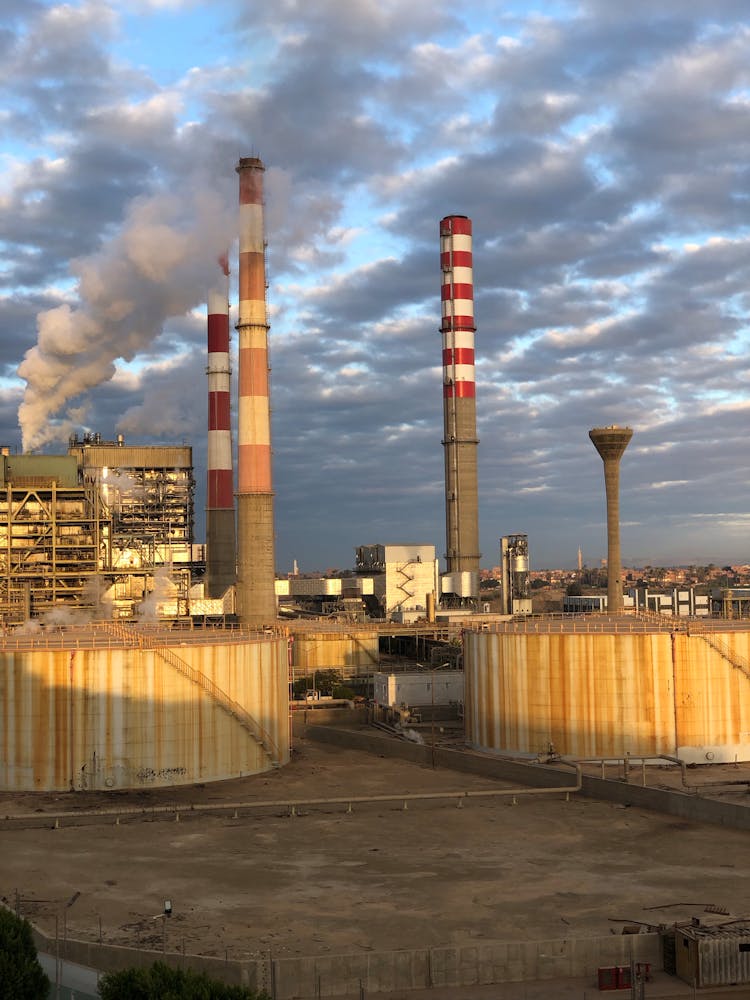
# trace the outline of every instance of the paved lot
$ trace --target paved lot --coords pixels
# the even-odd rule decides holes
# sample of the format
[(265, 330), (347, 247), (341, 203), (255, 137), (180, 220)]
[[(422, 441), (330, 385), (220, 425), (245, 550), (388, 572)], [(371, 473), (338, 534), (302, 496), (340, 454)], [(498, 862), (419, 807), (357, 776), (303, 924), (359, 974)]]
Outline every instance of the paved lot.
[[(746, 866), (748, 833), (700, 825), (636, 809), (562, 795), (520, 799), (515, 807), (505, 799), (472, 799), (459, 809), (454, 802), (360, 804), (349, 814), (342, 805), (299, 809), (294, 817), (278, 805), (254, 814), (181, 815), (181, 821), (131, 819), (116, 826), (111, 819), (92, 825), (0, 830), (0, 894), (12, 904), (17, 890), (23, 912), (53, 935), (58, 904), (80, 894), (58, 925), (61, 934), (108, 942), (159, 948), (163, 945), (161, 913), (165, 898), (173, 902), (173, 917), (166, 923), (167, 949), (241, 958), (271, 953), (276, 957), (364, 951), (501, 940), (596, 936), (621, 932), (623, 922), (665, 923), (697, 916), (710, 920), (750, 917), (750, 872)], [(299, 740), (292, 764), (269, 775), (175, 791), (106, 795), (0, 795), (0, 814), (117, 804), (204, 803), (491, 788), (497, 785), (484, 779)], [(544, 996), (527, 992), (504, 993), (499, 987), (475, 996)], [(728, 911), (723, 918), (709, 912), (717, 907)]]

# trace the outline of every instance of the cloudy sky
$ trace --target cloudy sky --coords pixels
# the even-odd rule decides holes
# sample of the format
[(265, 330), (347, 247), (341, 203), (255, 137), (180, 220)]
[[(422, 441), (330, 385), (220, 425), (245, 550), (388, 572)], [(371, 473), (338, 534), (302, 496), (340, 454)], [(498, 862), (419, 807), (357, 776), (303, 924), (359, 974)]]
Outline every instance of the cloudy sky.
[(0, 440), (17, 450), (64, 451), (70, 432), (124, 433), (128, 443), (190, 442), (194, 450), (198, 541), (204, 536), (206, 410), (205, 303), (219, 251), (235, 238), (238, 157), (257, 154), (265, 163), (278, 570), (353, 566), (355, 546), (376, 542), (445, 544), (438, 220), (454, 212), (473, 218), (482, 566), (496, 565), (501, 534), (528, 533), (532, 567), (575, 566), (579, 544), (589, 566), (606, 555), (603, 472), (587, 430), (616, 422), (635, 430), (621, 467), (622, 550), (626, 565), (750, 562), (748, 317), (750, 280), (750, 31), (747, 0), (538, 0), (210, 0), (4, 0), (0, 24), (0, 254)]

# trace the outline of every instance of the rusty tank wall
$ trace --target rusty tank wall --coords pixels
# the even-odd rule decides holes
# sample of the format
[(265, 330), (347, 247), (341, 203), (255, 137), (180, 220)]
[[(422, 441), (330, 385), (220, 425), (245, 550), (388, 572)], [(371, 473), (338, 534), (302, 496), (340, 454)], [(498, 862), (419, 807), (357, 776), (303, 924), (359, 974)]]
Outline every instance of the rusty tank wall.
[(676, 633), (674, 638), (675, 686), (675, 712), (678, 719), (676, 752), (678, 756), (692, 763), (727, 762), (750, 760), (750, 630), (732, 629), (725, 632), (714, 631), (694, 634)]
[[(14, 650), (0, 649), (2, 676), (0, 680), (0, 787), (6, 790), (102, 790), (166, 786), (224, 779), (261, 772), (289, 760), (287, 641), (271, 635), (268, 639), (244, 642), (177, 645), (157, 649), (124, 647)], [(242, 708), (230, 713), (230, 700)]]
[[(704, 636), (658, 631), (641, 633), (569, 634), (493, 633), (467, 631), (464, 635), (464, 666), (466, 674), (466, 740), (475, 747), (511, 752), (546, 753), (551, 745), (557, 753), (578, 757), (675, 755), (690, 762), (750, 760), (750, 667), (743, 669), (742, 660), (750, 664), (750, 632), (711, 635), (714, 646)], [(729, 652), (725, 655), (715, 648), (723, 644)]]
[(371, 672), (379, 667), (379, 635), (374, 631), (296, 632), (292, 629), (292, 666), (296, 675), (303, 675), (317, 669), (336, 669), (341, 671), (344, 676), (349, 676)]

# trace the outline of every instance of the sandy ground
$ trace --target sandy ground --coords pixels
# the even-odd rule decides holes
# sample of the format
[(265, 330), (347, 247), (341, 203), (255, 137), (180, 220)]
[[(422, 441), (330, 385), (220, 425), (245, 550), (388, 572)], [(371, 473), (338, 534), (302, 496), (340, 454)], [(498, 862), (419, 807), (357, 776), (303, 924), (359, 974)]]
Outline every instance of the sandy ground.
[[(99, 821), (92, 825), (18, 829), (0, 823), (0, 894), (12, 905), (18, 893), (22, 913), (53, 935), (58, 911), (60, 935), (154, 948), (171, 950), (243, 958), (270, 953), (276, 957), (379, 950), (497, 940), (594, 936), (621, 932), (623, 922), (668, 923), (698, 915), (711, 921), (750, 916), (750, 871), (747, 866), (748, 834), (578, 797), (521, 798), (514, 807), (505, 799), (472, 799), (459, 809), (454, 802), (360, 804), (349, 814), (343, 806), (301, 808), (294, 817), (282, 806), (251, 813), (181, 815), (181, 819)], [(498, 787), (488, 780), (300, 740), (291, 765), (264, 776), (171, 791), (86, 795), (0, 795), (0, 815), (103, 805), (230, 802)], [(173, 914), (168, 922), (160, 918), (165, 898), (172, 900)], [(63, 902), (81, 893), (67, 910)]]

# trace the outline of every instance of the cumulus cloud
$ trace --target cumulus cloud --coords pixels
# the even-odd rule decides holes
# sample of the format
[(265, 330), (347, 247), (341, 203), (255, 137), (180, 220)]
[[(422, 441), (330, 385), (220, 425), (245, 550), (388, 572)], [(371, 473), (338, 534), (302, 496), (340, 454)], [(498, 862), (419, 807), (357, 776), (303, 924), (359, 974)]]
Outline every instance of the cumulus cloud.
[[(574, 564), (580, 543), (590, 563), (605, 552), (601, 468), (586, 431), (596, 425), (626, 422), (636, 431), (622, 465), (623, 552), (679, 562), (687, 529), (701, 513), (701, 540), (691, 549), (718, 562), (747, 561), (741, 539), (746, 414), (749, 274), (746, 225), (750, 150), (750, 36), (742, 0), (634, 0), (625, 6), (599, 0), (504, 10), (463, 0), (340, 0), (205, 4), (176, 0), (141, 0), (138, 5), (75, 0), (67, 4), (10, 3), (2, 50), (4, 158), (0, 159), (0, 354), (4, 375), (0, 412), (3, 439), (13, 441), (17, 406), (26, 447), (54, 447), (82, 422), (105, 433), (125, 428), (129, 438), (193, 436), (200, 484), (205, 415), (196, 401), (204, 369), (201, 312), (216, 256), (235, 225), (237, 157), (260, 154), (268, 167), (265, 177), (277, 528), (280, 566), (350, 565), (355, 544), (413, 538), (443, 547), (438, 220), (451, 213), (474, 219), (481, 532), (485, 565), (497, 563), (497, 536), (527, 530), (533, 564)], [(735, 503), (717, 506), (715, 482)]]

